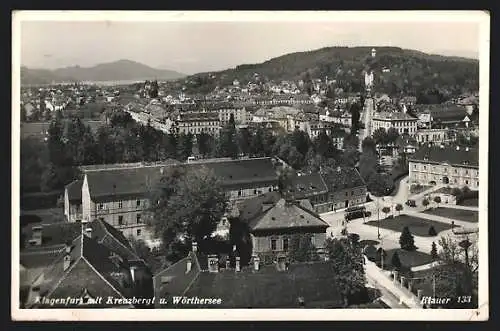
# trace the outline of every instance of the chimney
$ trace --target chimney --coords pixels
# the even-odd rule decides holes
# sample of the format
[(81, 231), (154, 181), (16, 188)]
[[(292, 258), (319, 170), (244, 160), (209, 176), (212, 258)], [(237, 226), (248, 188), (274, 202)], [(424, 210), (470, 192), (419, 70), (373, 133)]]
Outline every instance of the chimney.
[(88, 227), (85, 229), (85, 234), (90, 238), (92, 238), (92, 228)]
[(459, 151), (460, 150), (460, 146), (456, 146), (456, 150)]
[(188, 258), (186, 264), (186, 274), (190, 272), (192, 267), (192, 262), (191, 258)]
[(30, 244), (33, 245), (40, 246), (42, 243), (42, 226), (37, 225), (32, 227), (32, 239), (30, 240)]
[(135, 271), (136, 267), (135, 266), (131, 266), (130, 269), (131, 278), (132, 284), (135, 284)]
[(208, 266), (209, 272), (213, 273), (217, 273), (219, 268), (219, 265), (218, 256), (214, 254), (208, 256)]
[(63, 270), (66, 271), (69, 267), (71, 263), (71, 256), (70, 254), (66, 254), (64, 257), (63, 264)]
[(240, 258), (239, 256), (236, 256), (235, 261), (236, 259), (236, 271), (239, 272), (241, 271)]
[(198, 242), (194, 241), (192, 243), (192, 250), (195, 254), (197, 251), (197, 247), (198, 249), (197, 244), (197, 243)]
[(254, 265), (254, 269), (255, 271), (259, 271), (260, 267), (260, 259), (258, 255), (254, 255), (253, 258)]

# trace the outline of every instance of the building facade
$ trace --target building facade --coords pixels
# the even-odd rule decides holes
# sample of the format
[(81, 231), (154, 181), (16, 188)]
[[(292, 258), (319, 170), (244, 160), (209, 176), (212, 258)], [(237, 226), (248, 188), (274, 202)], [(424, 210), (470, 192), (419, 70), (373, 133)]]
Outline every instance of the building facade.
[(449, 130), (447, 129), (420, 129), (416, 132), (415, 136), (415, 140), (416, 139), (418, 143), (445, 143), (451, 141), (452, 139), (449, 134)]
[(417, 131), (417, 125), (418, 119), (414, 118), (407, 114), (402, 112), (380, 112), (373, 115), (372, 123), (373, 127), (372, 126), (373, 132), (379, 128), (384, 128), (387, 132), (391, 127), (397, 130), (399, 134), (403, 134), (414, 135)]
[(418, 150), (409, 160), (409, 184), (424, 184), (429, 185), (441, 184), (453, 187), (462, 187), (466, 186), (473, 190), (479, 190), (479, 176), (478, 149), (465, 147), (445, 147), (437, 146), (431, 147), (425, 146)]

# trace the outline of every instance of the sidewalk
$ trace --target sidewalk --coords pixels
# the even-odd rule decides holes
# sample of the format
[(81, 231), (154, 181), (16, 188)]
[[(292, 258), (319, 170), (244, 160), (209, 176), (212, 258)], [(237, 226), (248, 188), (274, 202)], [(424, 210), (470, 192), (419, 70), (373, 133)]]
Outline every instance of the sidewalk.
[(380, 269), (373, 262), (369, 261), (365, 258), (366, 264), (366, 275), (373, 280), (380, 286), (388, 291), (396, 297), (399, 298), (399, 302), (405, 305), (410, 308), (414, 308), (418, 309), (422, 307), (416, 296), (405, 288), (401, 287), (401, 286), (397, 281), (396, 283), (392, 280)]
[(444, 204), (446, 205), (441, 205), (438, 207), (448, 208), (464, 210), (477, 211), (479, 211), (479, 208), (477, 207), (469, 206), (465, 206), (449, 204)]

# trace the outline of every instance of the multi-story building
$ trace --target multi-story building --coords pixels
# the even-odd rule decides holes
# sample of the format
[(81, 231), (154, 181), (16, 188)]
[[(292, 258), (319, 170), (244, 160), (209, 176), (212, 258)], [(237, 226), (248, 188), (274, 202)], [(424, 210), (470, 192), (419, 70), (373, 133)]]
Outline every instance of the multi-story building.
[(297, 176), (292, 179), (292, 186), (294, 195), (298, 198), (302, 198), (309, 199), (315, 212), (322, 213), (341, 209), (357, 205), (366, 202), (367, 189), (365, 184), (358, 171), (354, 168), (339, 167), (332, 170), (323, 170), (319, 173), (314, 173), (307, 175)]
[(397, 130), (399, 134), (403, 134), (414, 135), (417, 130), (417, 123), (418, 119), (412, 117), (406, 113), (402, 112), (382, 112), (373, 114), (372, 123), (372, 130), (374, 131), (380, 128), (384, 128), (387, 132), (391, 127)]
[(88, 224), (62, 222), (50, 224), (36, 224), (23, 227), (20, 232), (20, 302), (21, 308), (81, 308), (83, 303), (89, 308), (134, 308), (135, 304), (129, 304), (126, 300), (111, 303), (95, 300), (99, 297), (111, 296), (118, 299), (145, 298), (153, 296), (153, 284), (151, 271), (138, 256), (128, 241), (121, 233), (105, 222), (97, 220)]
[(444, 184), (453, 187), (461, 187), (466, 186), (473, 190), (479, 189), (479, 165), (478, 160), (479, 156), (477, 148), (462, 147), (458, 146), (454, 147), (436, 146), (424, 146), (417, 151), (409, 160), (409, 184)]
[(177, 133), (182, 133), (186, 134), (190, 133), (195, 135), (199, 134), (203, 132), (209, 134), (217, 136), (220, 133), (221, 125), (219, 114), (218, 112), (184, 112), (177, 115), (175, 119), (166, 119), (166, 125), (171, 128), (171, 130)]
[(418, 143), (443, 143), (451, 141), (453, 137), (450, 137), (448, 129), (420, 129), (416, 132), (415, 137)]
[(78, 196), (73, 189), (79, 185), (78, 181), (73, 183), (66, 188), (65, 210), (68, 221), (76, 221), (89, 222), (96, 219), (107, 222), (122, 232), (125, 237), (131, 236), (142, 239), (152, 246), (155, 239), (150, 230), (146, 225), (146, 221), (149, 216), (148, 210), (150, 205), (148, 194), (164, 174), (167, 168), (176, 165), (193, 168), (200, 167), (205, 167), (213, 171), (216, 176), (220, 179), (230, 201), (236, 201), (256, 196), (277, 189), (278, 179), (273, 158), (253, 158), (236, 160), (226, 159), (203, 160), (182, 164), (175, 162), (165, 162), (148, 165), (138, 163), (127, 165), (113, 165), (88, 167), (83, 169), (83, 180), (81, 184), (81, 218), (78, 212)]

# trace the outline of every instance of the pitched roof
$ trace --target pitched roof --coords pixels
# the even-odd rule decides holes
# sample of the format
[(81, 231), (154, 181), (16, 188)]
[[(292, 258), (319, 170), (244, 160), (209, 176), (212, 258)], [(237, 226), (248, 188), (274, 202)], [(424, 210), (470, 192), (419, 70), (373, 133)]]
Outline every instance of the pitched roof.
[(101, 244), (116, 252), (121, 256), (125, 258), (130, 261), (140, 259), (137, 254), (131, 246), (129, 242), (122, 233), (105, 221), (99, 220), (95, 220), (86, 224), (92, 228), (92, 237), (96, 239)]
[[(150, 190), (151, 185), (155, 185), (160, 179), (162, 175), (162, 169), (166, 169), (167, 165), (161, 165), (146, 166), (139, 166), (132, 168), (125, 168), (103, 169), (100, 171), (88, 171), (85, 173), (88, 183), (90, 194), (94, 201), (101, 201), (108, 198), (121, 196), (136, 197), (141, 196)], [(247, 159), (227, 160), (216, 160), (204, 161), (182, 164), (181, 166), (190, 168), (205, 167), (213, 171), (216, 176), (221, 180), (223, 187), (229, 188), (235, 186), (253, 183), (277, 183), (278, 178), (271, 158), (251, 158)]]
[(373, 119), (382, 120), (391, 120), (389, 121), (396, 120), (411, 120), (416, 121), (417, 119), (404, 112), (390, 112), (382, 111), (384, 112), (375, 113), (373, 117)]
[(324, 181), (319, 173), (312, 173), (307, 175), (297, 176), (292, 177), (290, 186), (293, 191), (296, 198), (303, 198), (323, 193), (327, 193), (328, 189)]
[(417, 150), (408, 161), (434, 162), (439, 163), (447, 163), (451, 165), (478, 167), (479, 165), (479, 150), (476, 148), (471, 148), (459, 147), (447, 146), (442, 148), (438, 146), (425, 146)]
[(68, 193), (68, 197), (70, 202), (79, 202), (81, 205), (82, 197), (82, 190), (83, 180), (76, 180), (70, 183), (71, 184), (66, 185), (65, 189), (66, 189)]
[[(67, 242), (71, 242), (81, 234), (81, 223), (58, 222), (60, 223), (46, 224), (30, 224), (22, 228), (21, 233), (23, 241), (23, 247), (20, 252), (38, 251), (45, 250), (47, 251), (61, 249)], [(28, 242), (32, 239), (33, 233), (33, 227), (40, 226), (42, 227), (42, 241), (40, 246), (31, 246)]]
[(327, 228), (330, 226), (324, 221), (314, 212), (305, 208), (296, 202), (289, 202), (282, 198), (273, 206), (267, 210), (261, 215), (252, 220), (249, 224), (251, 231), (262, 230), (288, 229), (295, 228), (307, 228), (314, 227)]
[(337, 285), (332, 279), (333, 269), (328, 262), (290, 264), (288, 271), (280, 272), (273, 266), (263, 266), (256, 273), (249, 268), (243, 268), (241, 272), (236, 272), (231, 269), (221, 271), (217, 273), (201, 272), (185, 294), (190, 297), (209, 298), (223, 298), (218, 308), (294, 308), (298, 307), (298, 298), (303, 297), (307, 306), (314, 306), (314, 303), (327, 302), (333, 307), (342, 307), (342, 302)]
[(320, 171), (321, 176), (330, 192), (335, 192), (341, 190), (364, 186), (365, 184), (359, 173), (355, 168), (345, 167), (338, 167), (335, 169), (325, 168)]

